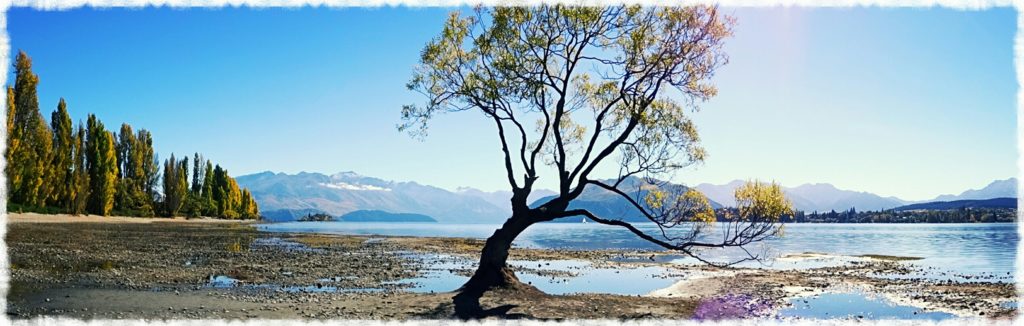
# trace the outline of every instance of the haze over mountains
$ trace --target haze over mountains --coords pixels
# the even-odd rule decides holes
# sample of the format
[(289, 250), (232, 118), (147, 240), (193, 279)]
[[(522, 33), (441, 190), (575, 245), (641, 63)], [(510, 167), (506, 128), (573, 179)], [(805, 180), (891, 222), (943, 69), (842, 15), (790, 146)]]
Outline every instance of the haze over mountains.
[[(498, 191), (488, 192), (469, 187), (460, 187), (456, 189), (455, 193), (480, 198), (498, 207), (505, 209), (508, 214), (511, 214), (512, 209), (511, 208), (510, 202), (512, 195), (512, 191)], [(528, 197), (527, 202), (532, 203), (542, 198), (558, 194), (554, 191), (546, 189), (535, 189)]]
[[(511, 213), (509, 200), (511, 191), (497, 191), (489, 192), (467, 187), (461, 187), (453, 191), (414, 182), (397, 182), (346, 172), (329, 175), (317, 173), (304, 173), (292, 174), (263, 172), (235, 178), (239, 185), (249, 189), (258, 202), (264, 215), (271, 220), (291, 220), (309, 213), (324, 213), (339, 217), (354, 212), (363, 215), (378, 215), (364, 218), (385, 220), (402, 216), (406, 213), (427, 215), (441, 223), (502, 223)], [(796, 209), (808, 212), (842, 211), (854, 208), (860, 211), (888, 209), (924, 202), (1016, 197), (1016, 178), (995, 181), (983, 188), (967, 190), (957, 195), (943, 195), (929, 201), (909, 201), (893, 197), (883, 197), (870, 193), (839, 189), (828, 183), (806, 184), (794, 187), (783, 187)], [(601, 216), (622, 218), (626, 220), (639, 220), (643, 217), (624, 199), (603, 189), (593, 187), (572, 203), (572, 207), (586, 208)], [(744, 182), (737, 180), (723, 185), (701, 184), (694, 187), (710, 198), (712, 207), (734, 206), (733, 190)], [(638, 184), (650, 188), (640, 179), (631, 179), (619, 188), (641, 199), (647, 190), (636, 191)], [(535, 190), (529, 199), (530, 205), (538, 205), (557, 193), (550, 190)], [(679, 185), (666, 183), (665, 187), (686, 187)]]
[(1016, 178), (1010, 178), (1003, 180), (998, 180), (994, 181), (982, 189), (973, 189), (965, 191), (958, 195), (941, 195), (930, 201), (943, 201), (966, 200), (978, 200), (1005, 197), (1017, 198), (1017, 189), (1018, 183)]

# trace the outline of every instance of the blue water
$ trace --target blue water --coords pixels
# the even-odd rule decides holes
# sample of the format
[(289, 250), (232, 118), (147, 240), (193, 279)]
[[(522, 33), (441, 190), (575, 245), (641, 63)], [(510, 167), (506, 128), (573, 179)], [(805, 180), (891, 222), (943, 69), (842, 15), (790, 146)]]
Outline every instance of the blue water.
[[(869, 254), (918, 257), (924, 258), (908, 262), (926, 269), (936, 270), (935, 275), (965, 275), (984, 276), (990, 279), (1012, 282), (1016, 249), (1019, 240), (1016, 223), (991, 223), (985, 224), (786, 224), (782, 236), (750, 248), (767, 251), (770, 257), (796, 253), (813, 252), (855, 256)], [(660, 249), (622, 228), (597, 224), (569, 223), (545, 223), (531, 226), (513, 244), (521, 247), (587, 249)], [(481, 224), (392, 223), (311, 222), (260, 224), (257, 229), (270, 232), (299, 232), (343, 234), (417, 236), (464, 237), (483, 239), (492, 234), (498, 226)], [(736, 251), (714, 250), (701, 253), (705, 257), (719, 261), (727, 261), (738, 256)], [(655, 224), (636, 224), (642, 230), (653, 235), (660, 234)], [(674, 260), (679, 263), (696, 263), (694, 259), (686, 257)], [(770, 266), (783, 265), (769, 261)]]
[(916, 307), (896, 304), (881, 298), (873, 298), (863, 293), (855, 292), (847, 293), (828, 293), (817, 295), (807, 298), (795, 298), (790, 300), (791, 307), (779, 311), (778, 316), (784, 318), (827, 319), (831, 318), (850, 319), (920, 319), (937, 321), (956, 317), (949, 313), (933, 311), (925, 311)]

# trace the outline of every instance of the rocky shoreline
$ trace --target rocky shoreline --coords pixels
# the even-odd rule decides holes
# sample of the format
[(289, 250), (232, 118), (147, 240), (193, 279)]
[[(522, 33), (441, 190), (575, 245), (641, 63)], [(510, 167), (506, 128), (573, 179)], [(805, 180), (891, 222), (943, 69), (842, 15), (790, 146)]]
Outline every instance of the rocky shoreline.
[[(62, 316), (84, 319), (100, 318), (149, 319), (261, 318), (278, 319), (314, 318), (383, 319), (452, 319), (451, 289), (430, 292), (418, 291), (410, 280), (432, 272), (464, 277), (473, 271), (471, 265), (483, 243), (479, 240), (450, 238), (343, 236), (257, 232), (251, 225), (235, 223), (197, 223), (182, 221), (174, 223), (9, 223), (6, 238), (11, 265), (11, 279), (7, 311), (9, 318), (21, 319), (42, 316)], [(654, 258), (662, 252), (603, 250), (585, 251), (527, 249), (514, 248), (509, 259), (519, 262), (516, 273), (541, 278), (570, 279), (595, 268), (627, 272), (644, 268), (658, 268), (670, 286), (639, 295), (522, 293), (515, 291), (492, 291), (481, 300), (485, 308), (512, 305), (502, 317), (550, 320), (590, 318), (609, 319), (661, 318), (684, 319), (715, 317), (718, 312), (708, 313), (708, 303), (723, 298), (739, 298), (768, 308), (764, 314), (728, 317), (769, 317), (805, 297), (845, 288), (867, 291), (925, 311), (940, 311), (963, 317), (1008, 321), (1016, 315), (1016, 309), (1005, 302), (1016, 302), (1017, 294), (1012, 282), (982, 280), (940, 282), (904, 277), (884, 278), (876, 275), (915, 275), (900, 259), (885, 256), (863, 257), (853, 263), (840, 266), (787, 270), (736, 268), (726, 269), (668, 264)], [(580, 261), (572, 268), (556, 268), (537, 262)]]

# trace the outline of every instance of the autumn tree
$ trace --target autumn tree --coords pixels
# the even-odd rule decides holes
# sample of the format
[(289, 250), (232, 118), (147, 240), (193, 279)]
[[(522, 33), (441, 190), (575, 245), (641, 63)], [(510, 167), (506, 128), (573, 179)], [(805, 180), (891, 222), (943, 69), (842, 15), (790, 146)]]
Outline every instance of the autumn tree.
[(127, 212), (133, 211), (138, 205), (135, 194), (136, 185), (133, 179), (133, 172), (138, 170), (135, 163), (132, 160), (132, 152), (136, 145), (137, 141), (134, 133), (130, 125), (124, 122), (115, 137), (117, 141), (116, 146), (117, 165), (119, 170), (117, 181), (117, 189), (115, 197), (115, 210)]
[(79, 122), (73, 142), (73, 146), (75, 150), (72, 154), (73, 158), (73, 168), (74, 190), (72, 198), (72, 203), (69, 212), (75, 215), (81, 214), (86, 212), (90, 195), (90, 185), (89, 172), (87, 164), (86, 137), (87, 133), (81, 122)]
[(146, 216), (155, 216), (156, 207), (153, 194), (158, 172), (158, 167), (153, 146), (151, 133), (145, 129), (140, 129), (132, 139), (132, 148), (128, 156), (130, 163), (129, 165), (131, 173), (127, 175), (131, 182), (131, 195), (136, 204), (134, 209), (139, 215)]
[[(16, 111), (15, 104), (15, 92), (13, 87), (7, 87), (6, 100), (6, 132), (7, 146), (5, 152), (5, 159), (7, 163), (5, 166), (6, 183), (7, 189), (9, 196), (15, 187), (14, 179), (21, 176), (15, 175), (16, 170), (14, 169), (13, 160), (20, 147), (20, 137), (16, 137), (15, 132)], [(18, 183), (20, 187), (20, 179)]]
[(195, 217), (201, 216), (205, 210), (202, 195), (203, 183), (202, 185), (204, 171), (203, 160), (199, 153), (195, 153), (192, 162), (191, 186), (187, 196), (184, 211), (188, 216)]
[(248, 189), (243, 189), (241, 193), (240, 210), (240, 217), (243, 219), (258, 219), (260, 215), (257, 204), (254, 198)]
[(154, 162), (154, 155), (150, 133), (144, 129), (134, 132), (132, 127), (125, 122), (117, 135), (117, 157), (119, 170), (117, 192), (115, 203), (115, 209), (134, 215), (145, 216), (151, 216), (155, 215), (152, 192), (152, 183), (157, 169)]
[(106, 130), (102, 122), (97, 119), (95, 115), (90, 114), (87, 120), (86, 161), (89, 178), (89, 190), (88, 211), (93, 214), (106, 215), (111, 213), (115, 199), (118, 173), (116, 146), (113, 133)]
[(241, 192), (235, 180), (228, 175), (228, 171), (217, 165), (213, 171), (213, 199), (217, 208), (217, 215), (224, 218), (235, 219), (241, 216), (239, 210), (242, 201)]
[(62, 97), (58, 103), (57, 110), (51, 114), (52, 143), (51, 178), (52, 191), (51, 196), (51, 204), (66, 211), (70, 211), (73, 203), (73, 199), (77, 190), (74, 175), (74, 155), (79, 150), (75, 141), (74, 127), (66, 106), (66, 101)]
[(214, 182), (215, 172), (214, 167), (211, 161), (207, 160), (205, 164), (205, 168), (203, 173), (203, 177), (201, 195), (201, 200), (202, 213), (203, 215), (214, 216), (218, 214), (217, 210), (217, 206), (214, 199)]
[[(696, 127), (687, 115), (718, 92), (710, 79), (727, 58), (722, 50), (723, 40), (731, 34), (732, 18), (720, 14), (715, 6), (671, 7), (577, 7), (544, 5), (536, 7), (477, 8), (468, 18), (453, 12), (439, 35), (425, 46), (408, 88), (426, 96), (425, 104), (403, 106), (399, 129), (423, 138), (429, 120), (442, 113), (478, 111), (494, 126), (503, 158), (504, 175), (512, 191), (512, 216), (485, 241), (477, 270), (454, 298), (457, 315), (477, 318), (483, 315), (478, 298), (491, 287), (523, 287), (506, 263), (511, 242), (532, 224), (570, 217), (583, 217), (602, 224), (621, 227), (654, 244), (717, 265), (728, 265), (705, 259), (702, 249), (744, 246), (775, 236), (780, 216), (788, 213), (788, 205), (777, 186), (752, 183), (746, 191), (736, 193), (748, 207), (724, 225), (718, 225), (705, 197), (692, 189), (646, 191), (642, 199), (623, 182), (636, 176), (653, 181), (705, 159)], [(651, 235), (618, 217), (596, 215), (585, 209), (569, 209), (569, 204), (590, 187), (622, 196), (660, 230)], [(543, 176), (556, 182), (558, 194), (545, 202), (533, 204), (526, 202), (537, 180)], [(596, 171), (617, 171), (618, 177), (599, 181)], [(759, 259), (754, 251), (746, 259)]]
[(7, 126), (8, 148), (6, 154), (8, 164), (5, 172), (8, 177), (8, 199), (12, 202), (32, 206), (41, 207), (45, 205), (49, 197), (50, 187), (48, 173), (51, 166), (51, 132), (39, 110), (37, 94), (38, 76), (33, 73), (31, 59), (23, 52), (19, 52), (15, 62), (15, 83), (13, 89), (8, 89), (8, 113)]
[(185, 202), (188, 191), (188, 157), (184, 158), (180, 161), (177, 161), (173, 153), (170, 158), (164, 162), (163, 179), (164, 208), (166, 216), (177, 216), (182, 206)]
[(159, 160), (154, 152), (152, 135), (148, 130), (142, 129), (136, 133), (137, 146), (134, 155), (141, 166), (141, 169), (136, 174), (139, 183), (141, 183), (141, 190), (146, 199), (149, 204), (149, 211), (155, 211), (156, 208), (154, 202), (156, 198), (157, 186), (160, 177), (159, 164)]

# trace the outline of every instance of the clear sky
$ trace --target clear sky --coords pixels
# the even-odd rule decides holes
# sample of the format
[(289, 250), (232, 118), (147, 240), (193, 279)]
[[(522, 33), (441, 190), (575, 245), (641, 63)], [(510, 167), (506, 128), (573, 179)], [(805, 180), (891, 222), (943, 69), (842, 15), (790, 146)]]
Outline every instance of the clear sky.
[[(46, 118), (63, 96), (75, 121), (92, 111), (114, 130), (123, 122), (152, 131), (160, 158), (199, 151), (237, 176), (261, 171), (334, 173), (347, 170), (392, 180), (413, 181), (453, 189), (459, 185), (495, 190), (507, 188), (493, 125), (476, 113), (450, 114), (435, 120), (424, 142), (395, 131), (401, 105), (424, 100), (404, 88), (423, 45), (439, 31), (449, 9), (383, 8), (365, 9), (83, 9), (48, 12), (15, 8), (7, 12), (12, 54), (21, 49), (30, 54), (40, 79), (40, 104)], [(693, 115), (710, 156), (704, 164), (679, 173), (674, 180), (691, 184), (758, 178), (790, 186), (827, 181), (841, 188), (917, 200), (984, 186), (990, 181), (1017, 175), (1015, 80), (1012, 49), (1017, 17), (1012, 8), (978, 11), (866, 8), (778, 8), (766, 9), (723, 9), (737, 17), (735, 36), (727, 41), (726, 50), (732, 60), (714, 77), (720, 94)], [(551, 177), (539, 181), (543, 187), (553, 188)]]

